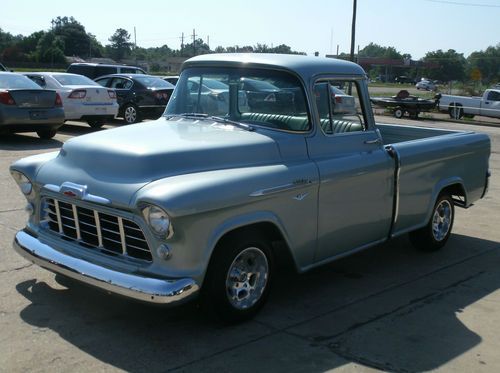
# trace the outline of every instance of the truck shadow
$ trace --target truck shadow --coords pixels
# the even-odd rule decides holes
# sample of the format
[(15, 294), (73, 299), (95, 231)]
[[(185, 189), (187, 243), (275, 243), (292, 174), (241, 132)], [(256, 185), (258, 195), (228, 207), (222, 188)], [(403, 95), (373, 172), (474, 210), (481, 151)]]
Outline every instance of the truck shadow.
[[(285, 271), (276, 279), (269, 303), (255, 320), (236, 326), (221, 325), (205, 317), (194, 303), (171, 309), (147, 306), (104, 294), (78, 284), (66, 288), (54, 287), (34, 279), (17, 284), (17, 291), (31, 302), (20, 313), (23, 320), (33, 327), (50, 329), (77, 348), (106, 364), (131, 372), (159, 372), (173, 369), (215, 371), (222, 366), (227, 370), (232, 366), (239, 371), (255, 371), (260, 369), (278, 371), (303, 370), (318, 372), (339, 367), (349, 362), (389, 371), (419, 371), (435, 369), (467, 352), (482, 341), (482, 337), (467, 327), (457, 316), (467, 307), (500, 289), (500, 276), (496, 270), (500, 257), (499, 243), (460, 235), (453, 235), (445, 250), (432, 254), (421, 254), (410, 248), (406, 238), (401, 238), (299, 276)], [(314, 365), (302, 364), (285, 345), (273, 345), (273, 353), (266, 352), (265, 338), (292, 335), (303, 345), (316, 351)], [(229, 361), (221, 365), (220, 360), (227, 357)]]
[(40, 150), (53, 149), (55, 150), (61, 147), (63, 143), (55, 138), (47, 140), (41, 139), (35, 134), (29, 133), (20, 133), (18, 134), (0, 134), (0, 150), (14, 151), (25, 150)]

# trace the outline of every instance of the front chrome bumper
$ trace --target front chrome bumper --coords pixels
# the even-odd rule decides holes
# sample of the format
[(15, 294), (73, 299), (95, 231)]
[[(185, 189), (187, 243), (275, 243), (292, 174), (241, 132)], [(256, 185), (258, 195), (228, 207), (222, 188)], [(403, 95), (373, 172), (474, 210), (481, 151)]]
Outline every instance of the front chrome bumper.
[(171, 304), (183, 302), (198, 292), (199, 287), (193, 279), (187, 278), (167, 280), (143, 277), (138, 275), (124, 273), (99, 266), (78, 258), (73, 257), (58, 251), (34, 237), (23, 231), (19, 231), (14, 238), (13, 246), (18, 253), (33, 263), (53, 272), (61, 274), (102, 289), (106, 291), (149, 303), (162, 304)]

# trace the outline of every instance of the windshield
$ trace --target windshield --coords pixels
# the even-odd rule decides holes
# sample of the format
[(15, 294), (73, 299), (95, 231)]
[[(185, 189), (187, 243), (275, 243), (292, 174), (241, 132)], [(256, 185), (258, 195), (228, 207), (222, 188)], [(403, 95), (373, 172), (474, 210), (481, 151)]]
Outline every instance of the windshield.
[(75, 85), (90, 85), (94, 86), (98, 85), (97, 83), (86, 77), (81, 75), (67, 75), (61, 74), (59, 75), (53, 75), (54, 79), (56, 79), (62, 86)]
[(0, 76), (0, 89), (35, 89), (39, 90), (42, 88), (28, 78), (26, 76), (18, 74), (2, 73)]
[(165, 89), (174, 88), (174, 86), (170, 83), (160, 78), (151, 76), (135, 76), (134, 79), (146, 87), (150, 89), (152, 88), (159, 89)]
[[(306, 99), (302, 85), (296, 77), (288, 73), (280, 71), (256, 69), (214, 68), (192, 68), (184, 70), (180, 77), (172, 97), (169, 102), (165, 113), (167, 117), (171, 115), (194, 114), (210, 116), (215, 116), (242, 123), (276, 129), (291, 131), (306, 131), (310, 129), (310, 123)], [(254, 83), (250, 90), (247, 83)]]

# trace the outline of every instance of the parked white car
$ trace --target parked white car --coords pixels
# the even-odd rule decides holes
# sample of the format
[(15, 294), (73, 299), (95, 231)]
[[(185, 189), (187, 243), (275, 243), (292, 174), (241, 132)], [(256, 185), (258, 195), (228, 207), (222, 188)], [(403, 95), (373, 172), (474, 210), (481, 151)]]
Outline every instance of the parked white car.
[(87, 77), (78, 74), (43, 72), (23, 73), (25, 75), (44, 89), (51, 89), (57, 91), (62, 98), (65, 115), (65, 120), (79, 120), (86, 121), (92, 128), (100, 128), (106, 121), (114, 119), (118, 112), (119, 105), (118, 105), (115, 91), (101, 86)]
[(434, 91), (436, 89), (436, 85), (431, 81), (427, 80), (422, 80), (417, 83), (416, 83), (415, 87), (419, 90), (421, 89), (430, 91)]

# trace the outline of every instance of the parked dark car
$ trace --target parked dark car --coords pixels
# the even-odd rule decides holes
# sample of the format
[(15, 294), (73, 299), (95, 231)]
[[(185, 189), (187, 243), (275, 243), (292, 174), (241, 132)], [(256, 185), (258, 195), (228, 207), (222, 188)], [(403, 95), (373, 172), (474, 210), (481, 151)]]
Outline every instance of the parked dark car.
[(105, 75), (114, 74), (147, 74), (142, 68), (134, 66), (124, 65), (101, 64), (93, 63), (73, 63), (68, 67), (67, 72), (70, 73), (77, 74), (86, 76), (93, 80), (97, 78)]
[(272, 113), (281, 111), (284, 109), (292, 109), (294, 105), (294, 92), (280, 88), (265, 80), (246, 78), (242, 78), (240, 81), (241, 87), (240, 89), (246, 93), (247, 98), (250, 111)]
[(0, 72), (0, 132), (36, 132), (40, 138), (47, 139), (54, 137), (59, 127), (63, 125), (64, 121), (64, 112), (61, 97), (53, 90), (45, 90), (25, 76), (20, 74), (8, 72)]
[(174, 89), (173, 85), (158, 77), (141, 74), (110, 74), (94, 80), (102, 86), (115, 89), (119, 106), (118, 117), (121, 117), (129, 124), (138, 122), (146, 118), (156, 119), (162, 115)]
[(164, 76), (161, 78), (168, 82), (174, 85), (174, 87), (177, 83), (179, 79), (179, 76), (177, 75), (173, 76)]

